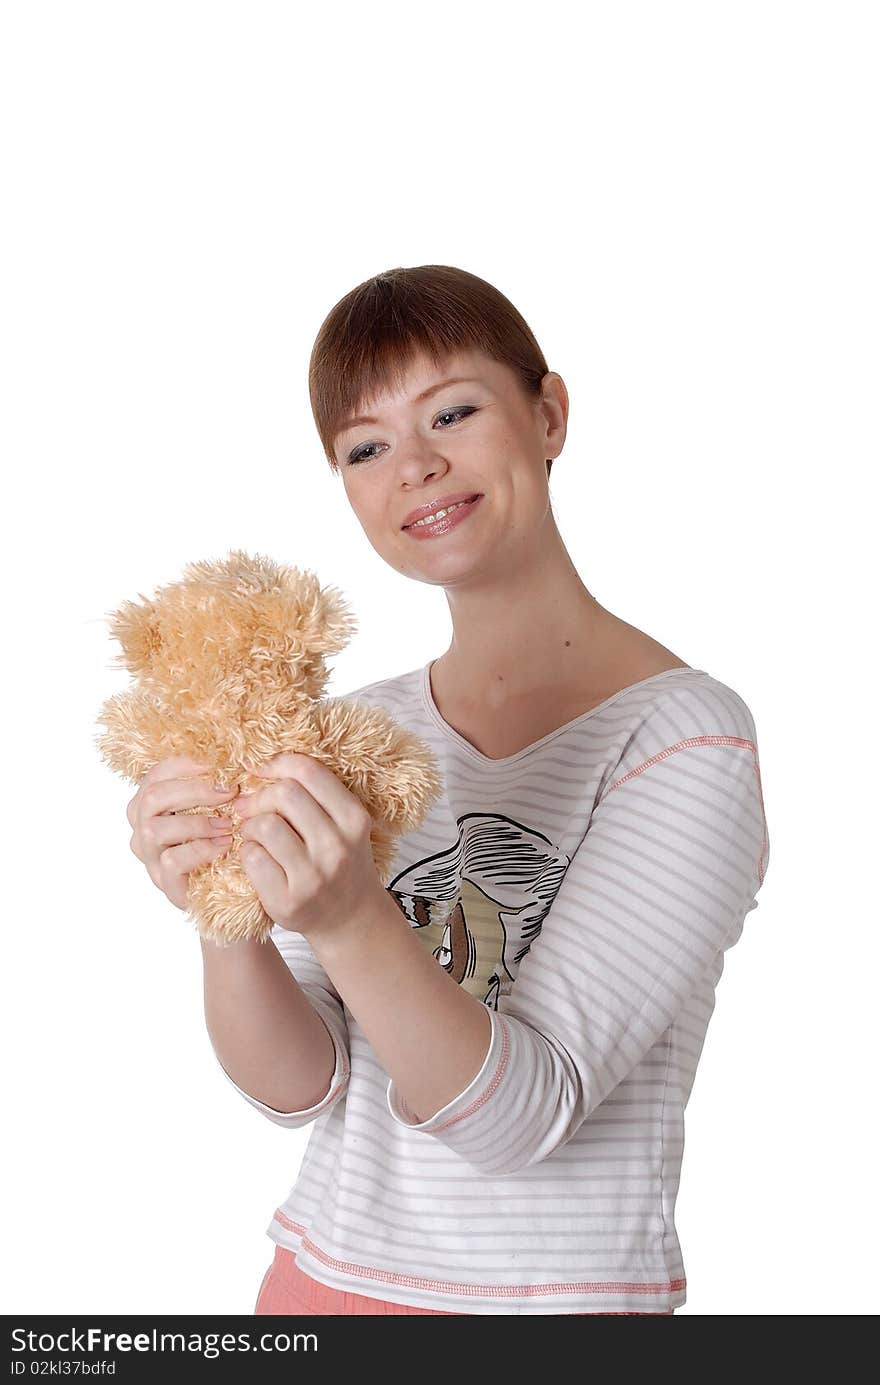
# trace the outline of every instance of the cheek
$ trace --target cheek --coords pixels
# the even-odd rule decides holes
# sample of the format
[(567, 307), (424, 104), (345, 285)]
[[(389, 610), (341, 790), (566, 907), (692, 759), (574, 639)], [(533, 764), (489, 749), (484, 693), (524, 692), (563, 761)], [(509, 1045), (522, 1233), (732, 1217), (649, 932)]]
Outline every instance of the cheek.
[(388, 528), (390, 522), (387, 516), (387, 506), (374, 496), (360, 501), (358, 507), (358, 517), (363, 527), (368, 530), (375, 533), (379, 530)]
[(354, 515), (363, 526), (368, 527), (375, 521), (375, 497), (371, 497), (369, 490), (358, 485), (356, 481), (349, 481), (345, 488), (347, 500)]
[(513, 483), (519, 468), (527, 461), (527, 444), (521, 432), (508, 422), (502, 425), (496, 425), (486, 439), (484, 443), (490, 466), (499, 473), (498, 479), (502, 482), (507, 478)]
[(365, 492), (357, 495), (351, 494), (350, 501), (353, 512), (362, 529), (371, 542), (386, 543), (394, 527), (390, 512), (391, 507), (387, 500), (376, 492)]

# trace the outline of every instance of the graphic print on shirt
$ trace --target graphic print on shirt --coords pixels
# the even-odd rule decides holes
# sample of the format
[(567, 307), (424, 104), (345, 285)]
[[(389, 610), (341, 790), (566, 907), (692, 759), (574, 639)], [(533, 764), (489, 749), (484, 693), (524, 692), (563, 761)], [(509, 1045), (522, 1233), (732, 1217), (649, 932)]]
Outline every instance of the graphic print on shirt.
[(395, 875), (386, 887), (413, 928), (417, 928), (439, 963), (460, 984), (481, 1001), (497, 1009), (499, 995), (509, 993), (520, 964), (540, 930), (570, 863), (570, 858), (542, 834), (502, 814), (470, 813), (457, 819), (458, 839), (447, 850), (430, 855)]

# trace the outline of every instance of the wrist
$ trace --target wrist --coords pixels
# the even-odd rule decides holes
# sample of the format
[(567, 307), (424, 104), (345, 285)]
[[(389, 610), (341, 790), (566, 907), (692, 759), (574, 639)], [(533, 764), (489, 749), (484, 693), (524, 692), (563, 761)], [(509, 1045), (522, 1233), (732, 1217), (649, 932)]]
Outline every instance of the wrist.
[(348, 911), (345, 918), (331, 928), (324, 927), (306, 936), (317, 959), (329, 973), (337, 956), (350, 954), (354, 946), (363, 947), (377, 931), (386, 932), (396, 925), (405, 924), (402, 913), (386, 889), (377, 882), (377, 889), (363, 900), (355, 911)]

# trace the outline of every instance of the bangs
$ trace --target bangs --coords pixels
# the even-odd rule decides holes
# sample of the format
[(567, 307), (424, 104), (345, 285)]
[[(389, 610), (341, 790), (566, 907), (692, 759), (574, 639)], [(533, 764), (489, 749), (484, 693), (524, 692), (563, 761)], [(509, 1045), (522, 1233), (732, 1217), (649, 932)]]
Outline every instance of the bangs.
[(321, 326), (311, 354), (309, 370), (310, 401), (318, 432), (332, 470), (339, 471), (334, 452), (335, 440), (348, 421), (363, 412), (373, 396), (401, 389), (408, 371), (420, 357), (425, 357), (439, 370), (457, 352), (474, 350), (513, 368), (529, 392), (538, 393), (547, 365), (532, 332), (511, 302), (485, 281), (453, 266), (426, 266), (389, 270), (362, 283), (336, 304)]

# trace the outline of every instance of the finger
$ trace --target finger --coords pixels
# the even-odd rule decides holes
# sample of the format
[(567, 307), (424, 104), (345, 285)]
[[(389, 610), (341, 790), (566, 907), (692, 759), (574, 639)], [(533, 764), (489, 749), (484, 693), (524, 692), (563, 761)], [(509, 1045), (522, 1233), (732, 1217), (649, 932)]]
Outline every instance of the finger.
[(215, 788), (206, 775), (189, 779), (167, 779), (142, 788), (141, 793), (140, 811), (142, 815), (151, 816), (158, 814), (173, 812), (179, 809), (204, 806), (213, 808), (232, 801), (234, 794), (227, 788)]
[(289, 778), (302, 785), (346, 837), (354, 835), (365, 827), (370, 818), (360, 801), (327, 766), (311, 756), (295, 753), (281, 753), (254, 772), (259, 776), (275, 780)]
[(285, 908), (290, 884), (286, 872), (270, 852), (262, 843), (250, 839), (242, 843), (239, 852), (239, 857), (244, 870), (256, 890), (263, 905), (270, 917), (277, 917)]
[(159, 855), (157, 863), (162, 877), (166, 882), (176, 877), (186, 876), (199, 865), (223, 855), (229, 849), (232, 839), (231, 834), (225, 839), (193, 841), (167, 847)]
[(336, 823), (302, 784), (292, 778), (272, 782), (267, 788), (239, 798), (234, 807), (244, 823), (250, 823), (267, 812), (274, 814), (290, 826), (297, 836), (308, 856), (314, 861), (335, 858), (343, 835)]
[(153, 783), (164, 779), (177, 777), (189, 774), (211, 773), (211, 766), (204, 762), (200, 762), (188, 756), (178, 755), (163, 758), (156, 762), (144, 776), (141, 783)]
[(257, 841), (268, 849), (278, 863), (291, 874), (301, 869), (308, 859), (307, 847), (294, 825), (278, 812), (266, 811), (244, 819), (238, 826), (242, 842)]
[(156, 815), (143, 823), (140, 835), (144, 842), (152, 845), (158, 851), (193, 840), (200, 840), (231, 833), (233, 824), (230, 818), (222, 815), (191, 815)]
[(254, 768), (253, 773), (258, 776), (270, 779), (276, 779), (286, 777), (294, 777), (306, 762), (320, 763), (313, 757), (305, 754), (292, 752), (281, 752), (269, 758), (261, 765)]

